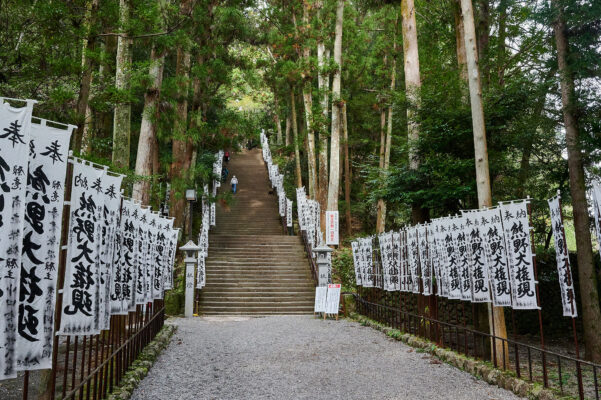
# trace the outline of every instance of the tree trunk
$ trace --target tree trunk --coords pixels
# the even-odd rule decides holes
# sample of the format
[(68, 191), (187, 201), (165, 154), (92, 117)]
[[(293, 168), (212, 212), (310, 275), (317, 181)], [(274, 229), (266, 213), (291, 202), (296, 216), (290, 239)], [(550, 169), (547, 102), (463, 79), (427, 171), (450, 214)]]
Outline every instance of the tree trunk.
[(346, 206), (345, 213), (346, 227), (348, 236), (352, 236), (352, 227), (351, 204), (350, 194), (351, 188), (350, 161), (349, 154), (348, 131), (347, 120), (346, 107), (346, 103), (344, 103), (342, 109), (343, 130), (344, 152), (344, 165), (345, 187), (345, 200)]
[[(190, 50), (186, 43), (181, 43), (177, 49), (176, 70), (177, 92), (177, 103), (176, 116), (173, 127), (172, 154), (172, 161), (170, 171), (171, 184), (170, 205), (171, 216), (175, 217), (174, 226), (181, 227), (185, 225), (184, 216), (184, 212), (186, 207), (185, 200), (182, 194), (185, 190), (185, 174), (189, 171), (192, 152), (192, 147), (187, 132), (188, 106), (189, 78), (191, 59)], [(180, 13), (186, 15), (191, 4), (191, 0), (186, 0), (180, 4)]]
[(88, 36), (84, 42), (82, 54), (82, 75), (80, 83), (80, 87), (77, 104), (77, 128), (72, 139), (73, 142), (71, 148), (78, 152), (82, 152), (82, 140), (86, 124), (91, 121), (87, 118), (90, 114), (88, 106), (93, 74), (95, 63), (88, 53), (94, 50), (96, 43), (95, 27), (97, 18), (98, 6), (99, 0), (88, 1), (88, 10), (85, 25), (87, 26)]
[(498, 78), (499, 86), (503, 87), (505, 83), (505, 75), (506, 43), (507, 25), (506, 27), (507, 16), (508, 0), (501, 0), (498, 7), (499, 20), (498, 37), (498, 50), (497, 59), (498, 67), (497, 74)]
[[(130, 0), (120, 0), (120, 17), (119, 21), (121, 34), (118, 38), (116, 65), (116, 76), (115, 85), (117, 90), (125, 92), (129, 90), (130, 86), (130, 71), (132, 60), (131, 40), (125, 30), (129, 24), (130, 12)], [(113, 128), (113, 139), (112, 160), (115, 165), (120, 168), (129, 168), (129, 163), (131, 132), (131, 105), (127, 100), (126, 102), (115, 105)]]
[(309, 15), (309, 3), (303, 0), (303, 33), (303, 51), (304, 69), (302, 73), (303, 83), (302, 93), (305, 112), (305, 117), (307, 144), (308, 181), (309, 198), (317, 199), (316, 193), (317, 185), (317, 175), (315, 145), (315, 138), (313, 124), (312, 82), (312, 78), (310, 72), (310, 57), (311, 53), (308, 43)]
[(274, 121), (276, 125), (277, 139), (277, 144), (280, 145), (282, 144), (282, 132), (281, 123), (279, 115), (279, 104), (277, 95), (274, 88)]
[[(392, 137), (393, 117), (393, 111), (392, 96), (389, 101), (388, 112), (388, 118), (385, 144), (384, 157), (382, 168), (384, 174), (389, 170)], [(386, 202), (382, 199), (378, 199), (378, 208), (376, 230), (379, 234), (385, 231), (386, 217), (387, 207)], [(396, 59), (397, 45), (396, 43), (397, 21), (395, 21), (395, 32), (394, 30), (395, 37), (393, 40), (393, 53), (391, 69), (391, 79), (390, 88), (391, 94), (395, 92), (396, 74)]]
[[(407, 110), (408, 137), (409, 149), (409, 167), (414, 170), (418, 169), (420, 163), (419, 156), (416, 151), (416, 145), (419, 138), (419, 126), (416, 120), (417, 110), (419, 107), (419, 91), (421, 87), (420, 71), (416, 22), (414, 0), (402, 0), (401, 4), (402, 26), (405, 81), (405, 87), (408, 105)], [(429, 211), (418, 204), (412, 204), (412, 221), (414, 224), (427, 221)]]
[(290, 91), (291, 115), (294, 147), (295, 157), (295, 166), (297, 187), (300, 188), (302, 187), (302, 175), (300, 155), (299, 144), (298, 125), (297, 121), (296, 108), (296, 104), (295, 93), (294, 88), (291, 87)]
[[(328, 120), (329, 80), (329, 75), (324, 73), (323, 69), (326, 61), (329, 59), (329, 50), (326, 51), (322, 36), (322, 31), (318, 36), (317, 50), (318, 62), (318, 86), (320, 97), (320, 103), (323, 121), (320, 125), (319, 134), (318, 173), (317, 190), (317, 201), (319, 202), (321, 213), (320, 218), (321, 222), (320, 225), (325, 234), (326, 221), (325, 220), (325, 211), (327, 207), (328, 168), (328, 139), (327, 124)], [(318, 21), (321, 21), (319, 10), (318, 12)]]
[(337, 0), (336, 21), (334, 48), (334, 60), (336, 67), (333, 78), (332, 87), (331, 139), (330, 146), (330, 167), (327, 206), (327, 211), (338, 211), (338, 198), (340, 179), (339, 168), (340, 144), (339, 146), (340, 136), (339, 109), (342, 105), (344, 101), (340, 98), (341, 94), (342, 39), (344, 11), (345, 0)]
[(156, 139), (158, 111), (158, 106), (163, 75), (164, 61), (164, 54), (160, 54), (154, 45), (151, 51), (150, 61), (149, 76), (151, 83), (147, 89), (144, 98), (145, 100), (138, 144), (135, 170), (135, 174), (144, 178), (134, 183), (132, 197), (136, 200), (141, 201), (143, 205), (148, 205), (150, 201), (150, 194), (151, 182), (149, 178), (153, 175), (153, 165), (155, 148), (157, 139)]
[(557, 49), (557, 55), (560, 80), (562, 107), (566, 135), (570, 188), (573, 208), (578, 267), (578, 275), (582, 308), (583, 333), (586, 351), (585, 355), (586, 359), (597, 363), (601, 361), (601, 312), (599, 304), (599, 296), (597, 288), (597, 278), (594, 272), (594, 267), (586, 191), (583, 159), (580, 144), (578, 123), (576, 115), (576, 106), (574, 80), (569, 61), (569, 45), (566, 32), (567, 28), (563, 16), (563, 10), (557, 0), (553, 0), (552, 5), (557, 15), (553, 25)]
[(489, 21), (490, 13), (489, 0), (479, 0), (478, 43), (478, 58), (482, 64), (480, 73), (481, 71), (484, 86), (487, 87), (489, 80), (489, 67), (488, 52), (490, 37), (490, 25)]
[[(463, 21), (461, 13), (461, 7), (459, 3), (460, 0), (455, 0), (453, 4), (454, 11), (455, 25), (456, 47), (457, 59), (460, 75), (461, 80), (466, 83), (468, 82), (467, 62), (467, 58), (466, 54), (464, 36), (464, 30)], [(466, 98), (467, 100), (467, 93)]]
[[(489, 170), (486, 136), (478, 58), (475, 29), (472, 5), (472, 0), (461, 0), (461, 4), (464, 28), (464, 38), (468, 65), (470, 99), (472, 115), (475, 155), (476, 177), (479, 208), (492, 207), (492, 199)], [(494, 326), (496, 337), (507, 338), (507, 334), (504, 315), (502, 307), (495, 307), (491, 305), (489, 309), (489, 326)], [(497, 363), (508, 362), (508, 351), (507, 346), (503, 347), (503, 342), (495, 341), (497, 358)], [(507, 356), (503, 361), (503, 354)]]
[(290, 137), (291, 123), (291, 118), (290, 113), (287, 113), (286, 117), (285, 134), (285, 146), (289, 146), (291, 141)]

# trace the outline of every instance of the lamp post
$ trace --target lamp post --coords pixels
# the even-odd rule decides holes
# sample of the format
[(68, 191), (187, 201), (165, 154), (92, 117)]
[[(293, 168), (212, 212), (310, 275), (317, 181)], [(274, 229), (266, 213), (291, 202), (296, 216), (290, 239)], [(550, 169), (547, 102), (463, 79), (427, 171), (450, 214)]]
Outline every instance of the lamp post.
[(186, 192), (186, 199), (189, 203), (189, 223), (188, 238), (190, 242), (192, 240), (192, 236), (193, 214), (193, 203), (197, 201), (197, 196), (196, 189), (187, 189)]
[(331, 272), (331, 260), (328, 256), (329, 253), (333, 252), (333, 250), (327, 246), (322, 244), (312, 250), (317, 254), (318, 281), (318, 286), (327, 286), (330, 282)]
[(185, 287), (185, 317), (189, 318), (193, 316), (193, 308), (195, 285), (195, 265), (197, 262), (197, 253), (200, 249), (200, 247), (190, 240), (183, 246), (178, 249), (186, 252), (186, 257), (184, 260), (186, 266)]

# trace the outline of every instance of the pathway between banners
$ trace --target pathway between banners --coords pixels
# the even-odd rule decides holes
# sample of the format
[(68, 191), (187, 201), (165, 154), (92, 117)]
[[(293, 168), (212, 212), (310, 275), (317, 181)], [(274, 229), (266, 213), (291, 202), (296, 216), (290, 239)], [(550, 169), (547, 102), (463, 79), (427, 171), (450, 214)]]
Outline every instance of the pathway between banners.
[(388, 338), (381, 333), (354, 322), (317, 319), (311, 316), (275, 316), (260, 318), (238, 317), (207, 317), (174, 320), (179, 327), (168, 348), (164, 351), (132, 397), (136, 400), (159, 399), (390, 399), (479, 399), (519, 399), (511, 393), (478, 380), (470, 375), (401, 343)]

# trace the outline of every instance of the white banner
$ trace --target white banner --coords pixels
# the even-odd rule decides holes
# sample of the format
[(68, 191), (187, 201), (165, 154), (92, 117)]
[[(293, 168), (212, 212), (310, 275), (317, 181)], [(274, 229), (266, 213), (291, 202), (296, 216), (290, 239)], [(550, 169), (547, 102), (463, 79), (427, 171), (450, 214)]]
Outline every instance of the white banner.
[(113, 275), (113, 263), (117, 228), (120, 215), (121, 199), (120, 189), (123, 177), (122, 175), (113, 176), (115, 175), (103, 174), (102, 181), (104, 204), (100, 222), (101, 236), (99, 243), (100, 264), (99, 265), (99, 295), (98, 299), (99, 307), (99, 330), (107, 330), (110, 328), (111, 303), (111, 282)]
[(376, 283), (376, 278), (374, 272), (373, 260), (372, 243), (372, 237), (365, 238), (359, 239), (362, 244), (361, 248), (363, 273), (362, 281), (364, 287), (375, 287)]
[(562, 302), (563, 316), (576, 318), (577, 314), (575, 294), (570, 264), (569, 255), (567, 248), (561, 205), (560, 196), (558, 195), (548, 200), (550, 211), (552, 228), (555, 242), (556, 260)]
[(165, 290), (169, 290), (173, 288), (173, 273), (178, 240), (179, 234), (179, 229), (171, 229), (169, 236), (169, 243), (167, 253), (167, 262), (165, 266), (165, 284), (164, 286)]
[(407, 282), (409, 286), (409, 290), (414, 293), (420, 294), (419, 285), (419, 251), (418, 236), (417, 227), (413, 226), (407, 228), (407, 239), (408, 259), (409, 273)]
[(28, 246), (24, 249), (22, 258), (18, 310), (18, 324), (15, 355), (17, 370), (34, 370), (51, 368), (57, 276), (59, 257), (65, 181), (69, 142), (73, 127), (66, 129), (58, 129), (46, 125), (46, 121), (42, 119), (41, 124), (32, 124), (29, 150), (29, 178), (27, 182), (24, 234), (24, 243)]
[(61, 318), (60, 335), (87, 335), (99, 333), (99, 312), (98, 308), (99, 282), (99, 264), (100, 220), (103, 207), (104, 196), (102, 196), (102, 177), (106, 171), (76, 161), (73, 166), (73, 172), (69, 229), (65, 280), (63, 288), (63, 306)]
[(23, 251), (27, 252), (29, 244), (23, 242), (23, 236), (27, 174), (28, 151), (30, 139), (31, 121), (33, 102), (28, 101), (27, 106), (22, 108), (14, 108), (0, 98), (0, 317), (0, 379), (4, 379), (16, 377), (15, 346), (19, 322), (17, 307), (21, 260)]
[(538, 309), (536, 293), (536, 284), (533, 267), (533, 257), (530, 236), (529, 218), (526, 201), (512, 203), (499, 205), (501, 212), (507, 247), (510, 269), (512, 296), (512, 307), (515, 309)]
[(196, 286), (197, 289), (201, 289), (205, 286), (206, 282), (205, 256), (205, 255), (199, 252), (198, 255), (197, 275)]
[(136, 240), (137, 244), (136, 258), (137, 258), (136, 266), (137, 268), (135, 278), (136, 278), (135, 293), (135, 305), (145, 305), (148, 299), (147, 288), (150, 285), (147, 283), (148, 271), (148, 255), (150, 247), (150, 227), (148, 223), (150, 212), (150, 208), (143, 208), (136, 204), (136, 210), (133, 221), (137, 224), (137, 230), (138, 236)]
[(357, 286), (362, 286), (362, 277), (361, 266), (360, 241), (352, 241), (351, 243), (353, 258), (354, 267), (355, 273), (355, 277)]
[(293, 207), (292, 201), (288, 199), (286, 199), (286, 221), (287, 227), (292, 227), (293, 223), (293, 217), (292, 213)]
[(484, 248), (484, 235), (483, 216), (481, 210), (476, 210), (464, 213), (466, 232), (466, 238), (468, 250), (472, 292), (473, 296), (472, 301), (476, 303), (481, 302), (491, 302), (491, 297), (489, 279), (489, 268)]
[(116, 240), (116, 244), (113, 259), (111, 286), (111, 294), (110, 309), (112, 315), (127, 315), (130, 305), (134, 299), (136, 268), (137, 260), (136, 256), (137, 250), (137, 222), (134, 223), (134, 214), (137, 215), (137, 207), (130, 200), (123, 200)]
[(419, 262), (421, 274), (422, 282), (422, 293), (424, 296), (428, 296), (432, 294), (432, 271), (431, 262), (429, 254), (427, 235), (427, 225), (420, 224), (417, 228), (418, 239), (419, 255)]
[(446, 260), (448, 287), (448, 299), (461, 299), (461, 282), (458, 256), (455, 243), (452, 219), (450, 218), (441, 218), (440, 223), (441, 235), (443, 236)]

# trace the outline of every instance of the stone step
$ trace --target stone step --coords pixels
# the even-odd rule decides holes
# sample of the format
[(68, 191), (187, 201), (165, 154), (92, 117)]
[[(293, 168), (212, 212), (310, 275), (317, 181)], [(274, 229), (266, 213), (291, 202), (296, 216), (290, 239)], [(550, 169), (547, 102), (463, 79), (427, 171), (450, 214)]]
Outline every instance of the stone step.
[(277, 306), (279, 305), (247, 306), (237, 306), (239, 305), (223, 306), (219, 305), (213, 306), (207, 306), (201, 305), (203, 313), (218, 312), (238, 312), (242, 313), (253, 312), (294, 312), (292, 311), (312, 313), (314, 309), (314, 303), (309, 305), (285, 305)]
[(281, 259), (277, 257), (271, 257), (269, 258), (250, 260), (242, 258), (236, 259), (230, 257), (230, 260), (224, 259), (217, 259), (209, 258), (205, 261), (207, 266), (225, 266), (230, 265), (236, 267), (236, 266), (240, 267), (247, 266), (251, 267), (254, 266), (279, 266), (284, 267), (289, 266), (299, 266), (306, 265), (306, 259), (304, 262), (297, 259)]
[(294, 296), (286, 294), (273, 295), (267, 296), (263, 295), (259, 296), (234, 296), (230, 295), (224, 296), (217, 295), (204, 293), (204, 294), (201, 293), (200, 299), (204, 302), (216, 302), (225, 299), (228, 301), (237, 302), (253, 301), (257, 302), (270, 301), (275, 301), (280, 302), (285, 301), (308, 300), (314, 301), (314, 293), (307, 293), (299, 295), (294, 295)]
[(298, 281), (284, 282), (280, 280), (248, 281), (239, 282), (223, 281), (217, 281), (213, 280), (207, 282), (205, 287), (209, 289), (215, 288), (221, 291), (223, 287), (233, 287), (249, 289), (255, 288), (259, 289), (266, 288), (286, 288), (291, 291), (299, 289), (301, 290), (314, 289), (315, 287), (312, 281), (308, 280)]
[(208, 316), (217, 316), (215, 315), (224, 316), (249, 316), (255, 318), (266, 317), (276, 315), (309, 315), (310, 313), (306, 311), (284, 311), (262, 312), (236, 312), (238, 311), (231, 312), (223, 311), (213, 312), (215, 311), (206, 312), (201, 310), (199, 315)]
[(269, 296), (273, 294), (282, 295), (299, 295), (309, 293), (313, 295), (315, 294), (315, 286), (308, 286), (301, 288), (286, 288), (275, 286), (277, 287), (256, 287), (252, 288), (248, 287), (231, 287), (223, 286), (217, 287), (205, 286), (201, 291), (201, 293), (212, 295), (221, 295), (244, 296)]

